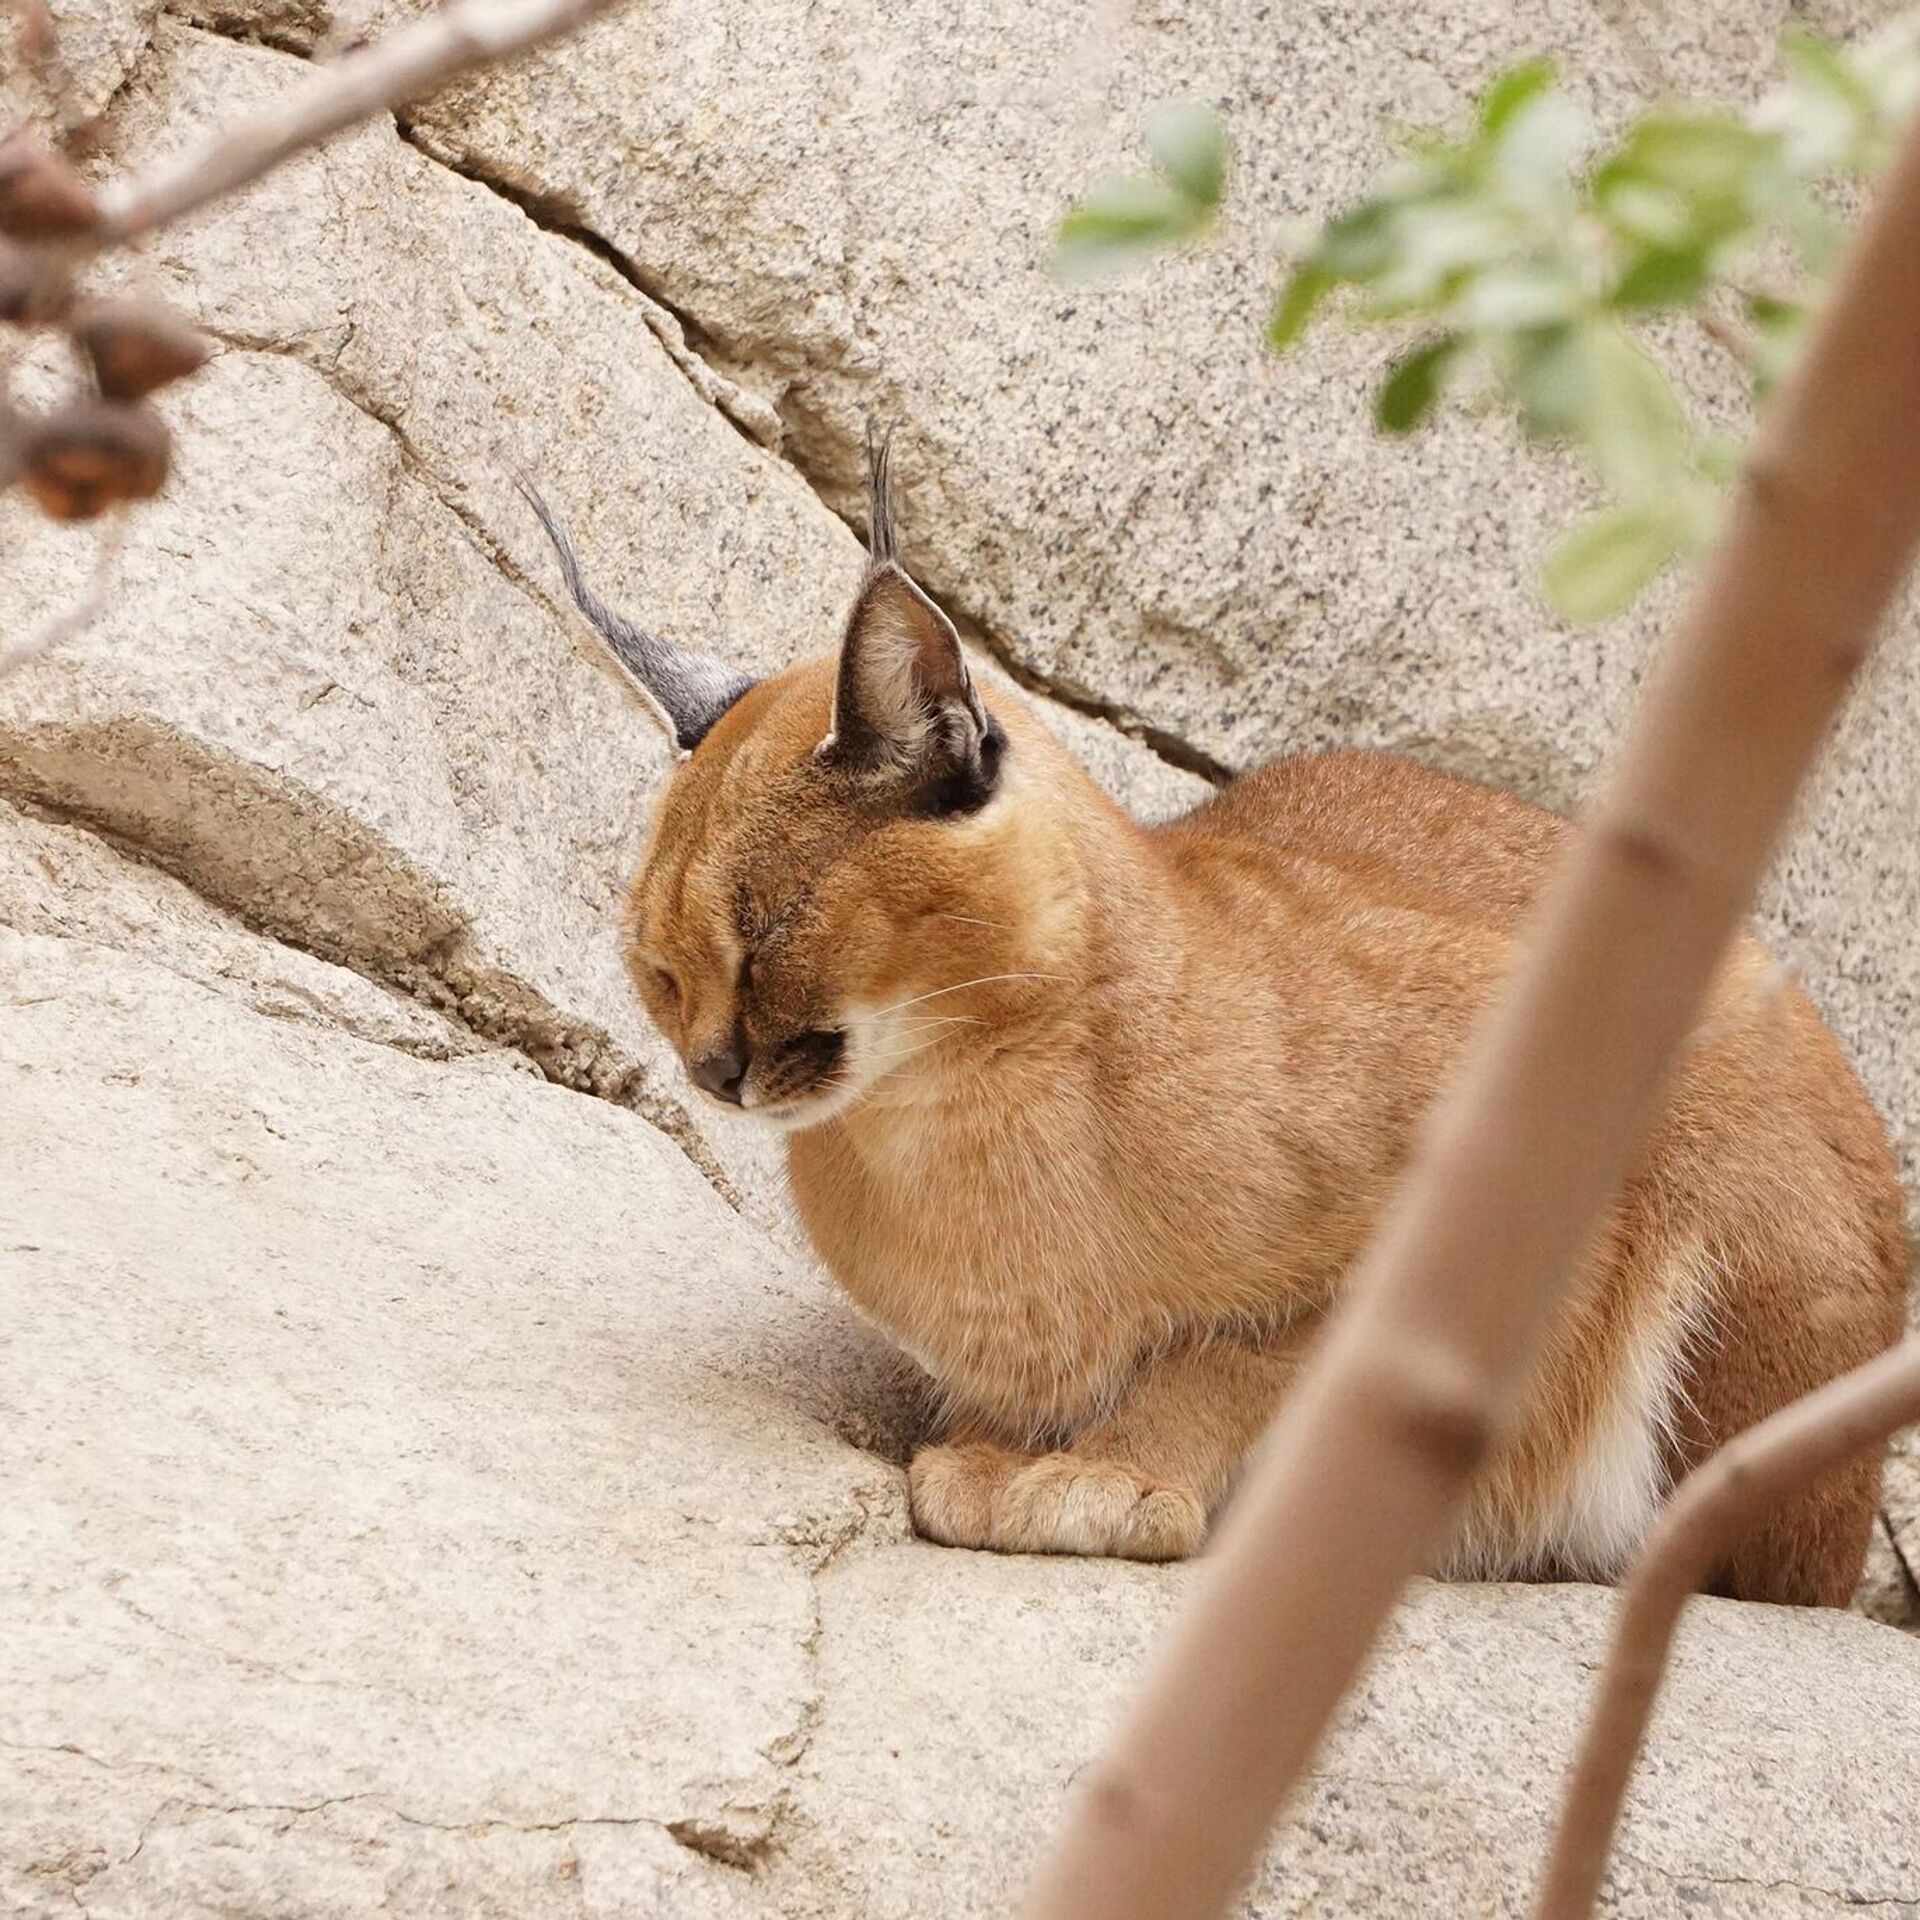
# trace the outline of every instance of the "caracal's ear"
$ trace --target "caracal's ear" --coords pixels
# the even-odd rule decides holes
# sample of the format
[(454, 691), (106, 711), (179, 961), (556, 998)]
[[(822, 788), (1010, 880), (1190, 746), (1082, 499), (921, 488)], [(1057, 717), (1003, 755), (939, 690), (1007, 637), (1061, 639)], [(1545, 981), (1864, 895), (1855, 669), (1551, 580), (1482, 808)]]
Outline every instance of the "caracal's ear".
[(682, 754), (692, 751), (721, 716), (751, 687), (752, 680), (711, 657), (681, 648), (633, 624), (601, 602), (584, 581), (573, 544), (566, 529), (525, 476), (516, 476), (516, 483), (554, 545), (570, 595), (632, 688), (638, 693)]
[(890, 482), (890, 436), (868, 432), (869, 564), (839, 655), (831, 729), (817, 752), (823, 762), (863, 777), (908, 783), (940, 811), (965, 811), (982, 805), (994, 790), (1005, 735), (980, 702), (954, 626), (905, 572), (898, 561)]

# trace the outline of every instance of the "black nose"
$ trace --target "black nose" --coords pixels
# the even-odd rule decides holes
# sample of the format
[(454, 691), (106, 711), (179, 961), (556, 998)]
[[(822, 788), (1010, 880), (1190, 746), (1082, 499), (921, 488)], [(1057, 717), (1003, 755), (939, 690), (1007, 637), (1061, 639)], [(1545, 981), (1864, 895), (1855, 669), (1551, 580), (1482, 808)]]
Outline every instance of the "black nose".
[(696, 1084), (715, 1097), (736, 1105), (741, 1104), (741, 1089), (750, 1062), (742, 1040), (736, 1037), (721, 1051), (691, 1065), (689, 1071)]

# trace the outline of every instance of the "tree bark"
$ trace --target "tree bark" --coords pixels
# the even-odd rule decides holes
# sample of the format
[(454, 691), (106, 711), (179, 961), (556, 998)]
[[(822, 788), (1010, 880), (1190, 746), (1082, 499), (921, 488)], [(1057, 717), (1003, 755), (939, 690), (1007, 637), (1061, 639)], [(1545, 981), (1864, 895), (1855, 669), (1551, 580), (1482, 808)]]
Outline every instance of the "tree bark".
[(1913, 1339), (1807, 1396), (1737, 1437), (1684, 1481), (1655, 1529), (1628, 1583), (1610, 1655), (1601, 1676), (1595, 1710), (1575, 1764), (1534, 1920), (1586, 1920), (1593, 1910), (1630, 1775), (1645, 1734), (1683, 1608), (1745, 1525), (1802, 1486), (1920, 1418), (1920, 1339)]
[(1920, 126), (1910, 131), (1797, 372), (1771, 405), (1723, 538), (1606, 782), (1556, 870), (1523, 944), (1524, 958), (1427, 1127), (1413, 1166), (1314, 1359), (1250, 1469), (1196, 1592), (1105, 1757), (1090, 1772), (1021, 1909), (1026, 1920), (1192, 1920), (1224, 1910), (1409, 1576), (1435, 1564), (1476, 1467), (1511, 1415), (1574, 1265), (1622, 1177), (1827, 728), (1899, 584), (1920, 526)]

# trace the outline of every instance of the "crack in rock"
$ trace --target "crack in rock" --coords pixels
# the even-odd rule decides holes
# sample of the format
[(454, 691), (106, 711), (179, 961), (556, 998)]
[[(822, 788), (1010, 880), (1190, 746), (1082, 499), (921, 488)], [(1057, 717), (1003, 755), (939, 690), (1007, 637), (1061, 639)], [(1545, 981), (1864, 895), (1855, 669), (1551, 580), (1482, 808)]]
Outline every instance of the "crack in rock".
[(1898, 1531), (1890, 1514), (1883, 1508), (1874, 1516), (1893, 1563), (1894, 1574), (1900, 1585), (1901, 1603), (1897, 1609), (1878, 1614), (1886, 1623), (1912, 1632), (1920, 1630), (1920, 1576), (1901, 1543)]
[[(655, 276), (567, 208), (529, 188), (435, 150), (421, 129), (402, 121), (400, 135), (427, 158), (515, 205), (542, 230), (581, 246), (613, 269), (642, 303), (647, 324), (696, 391), (751, 441), (779, 457), (807, 486), (819, 503), (864, 543), (866, 528), (834, 505), (819, 467), (805, 455), (803, 439), (789, 434), (776, 404), (717, 372), (690, 343), (697, 325), (671, 302)], [(1125, 703), (1100, 696), (1075, 682), (1039, 671), (1019, 656), (1009, 640), (965, 609), (964, 596), (944, 587), (937, 595), (966, 640), (988, 655), (1022, 690), (1104, 724), (1146, 748), (1167, 765), (1222, 786), (1234, 776), (1232, 767), (1170, 730), (1153, 724)]]
[[(790, 435), (777, 404), (718, 371), (697, 349), (698, 325), (674, 303), (660, 280), (557, 197), (439, 150), (430, 134), (402, 112), (393, 119), (398, 136), (425, 159), (513, 205), (539, 229), (586, 251), (613, 271), (641, 306), (643, 318), (669, 358), (699, 396), (749, 441), (781, 459), (822, 505), (863, 541), (865, 528), (834, 506), (818, 465), (805, 456), (800, 439)], [(938, 597), (965, 637), (993, 660), (1023, 690), (1103, 724), (1139, 744), (1169, 766), (1220, 787), (1233, 778), (1234, 768), (1170, 729), (1155, 724), (1125, 702), (1109, 698), (1064, 677), (1045, 673), (1021, 658), (1009, 639), (966, 610), (965, 596), (942, 585)], [(215, 16), (195, 15), (192, 22), (215, 35), (311, 58), (311, 50), (286, 36), (268, 42)], [(398, 422), (365, 408), (403, 437)], [(256, 341), (257, 350), (285, 350)]]
[[(834, 505), (819, 465), (806, 456), (804, 438), (789, 434), (777, 404), (718, 372), (693, 346), (698, 324), (674, 304), (658, 278), (555, 197), (438, 150), (425, 130), (401, 117), (397, 123), (401, 138), (431, 161), (514, 205), (542, 230), (581, 247), (610, 267), (641, 302), (645, 321), (697, 393), (751, 441), (774, 454), (805, 483), (820, 504), (864, 543), (866, 528)], [(1233, 778), (1234, 768), (1171, 730), (1152, 723), (1125, 702), (1107, 698), (1067, 678), (1043, 672), (1021, 658), (1009, 640), (966, 609), (964, 595), (943, 585), (936, 595), (966, 639), (990, 657), (1023, 690), (1106, 725), (1150, 751), (1167, 765), (1221, 786)], [(842, 446), (843, 458), (853, 459), (853, 449)]]
[(74, 1758), (111, 1773), (159, 1771), (193, 1783), (207, 1798), (166, 1794), (146, 1817), (131, 1849), (115, 1858), (93, 1848), (38, 1863), (34, 1871), (81, 1888), (110, 1870), (130, 1864), (161, 1829), (191, 1825), (196, 1817), (276, 1816), (289, 1822), (314, 1818), (341, 1807), (365, 1807), (400, 1824), (448, 1834), (476, 1834), (494, 1831), (524, 1834), (564, 1834), (583, 1828), (644, 1829), (659, 1832), (690, 1852), (735, 1870), (752, 1871), (764, 1863), (773, 1848), (774, 1814), (758, 1809), (725, 1810), (721, 1815), (660, 1816), (634, 1813), (581, 1813), (526, 1820), (490, 1815), (445, 1819), (412, 1812), (376, 1790), (291, 1800), (240, 1800), (222, 1794), (215, 1784), (169, 1763), (110, 1760), (69, 1743), (32, 1743), (0, 1738), (0, 1749)]
[[(825, 1621), (820, 1582), (847, 1554), (864, 1545), (901, 1544), (913, 1539), (903, 1474), (895, 1474), (880, 1485), (856, 1485), (850, 1489), (852, 1509), (840, 1525), (790, 1529), (780, 1537), (796, 1554), (808, 1575), (808, 1622), (799, 1647), (806, 1675), (806, 1690), (793, 1726), (760, 1750), (771, 1763), (787, 1771), (797, 1767), (814, 1742), (825, 1708), (825, 1689), (821, 1666)], [(791, 1810), (784, 1792), (774, 1803), (775, 1832)]]
[(774, 1849), (774, 1836), (780, 1813), (779, 1807), (749, 1817), (746, 1831), (713, 1819), (689, 1818), (665, 1822), (665, 1833), (683, 1848), (737, 1871), (752, 1872), (764, 1864)]
[[(581, 248), (611, 270), (640, 305), (643, 320), (669, 358), (699, 396), (752, 443), (780, 455), (786, 426), (775, 404), (724, 375), (703, 356), (689, 337), (696, 330), (631, 258), (551, 196), (465, 164), (434, 146), (429, 135), (407, 116), (404, 105), (390, 116), (397, 137), (428, 161), (512, 204), (541, 231)], [(167, 15), (214, 37), (312, 62), (317, 36), (305, 37), (211, 9), (166, 9)], [(255, 351), (285, 350), (274, 342), (252, 341)], [(397, 422), (375, 414), (400, 433)]]
[(1795, 1892), (1855, 1909), (1890, 1908), (1913, 1910), (1920, 1905), (1920, 1890), (1908, 1893), (1870, 1893), (1848, 1888), (1835, 1888), (1790, 1878), (1762, 1879), (1750, 1876), (1714, 1874), (1702, 1871), (1671, 1868), (1618, 1848), (1613, 1858), (1648, 1872), (1676, 1888), (1715, 1887), (1757, 1892)]
[[(480, 1041), (518, 1056), (553, 1085), (630, 1110), (669, 1138), (730, 1208), (743, 1212), (743, 1198), (678, 1101), (662, 1090), (652, 1069), (596, 1024), (568, 1015), (529, 983), (478, 954), (464, 920), (443, 902), (436, 902), (445, 918), (436, 930), (430, 914), (422, 938), (389, 944), (345, 921), (329, 927), (301, 920), (248, 893), (243, 875), (220, 876), (187, 849), (152, 845), (129, 832), (130, 821), (105, 816), (87, 804), (33, 791), (15, 792), (13, 782), (0, 781), (0, 792), (54, 821), (88, 832), (128, 859), (164, 871), (213, 909), (255, 935), (348, 970), (447, 1019)], [(435, 889), (388, 857), (379, 863), (384, 876), (427, 888), (418, 905), (435, 906)], [(103, 747), (89, 753), (86, 737), (65, 741), (71, 756), (110, 767), (116, 758)], [(206, 785), (242, 772), (223, 758), (205, 769)], [(284, 791), (280, 796), (292, 832), (301, 807), (287, 808)]]
[(576, 245), (611, 270), (639, 303), (645, 324), (702, 401), (713, 408), (752, 443), (777, 455), (782, 455), (786, 428), (775, 404), (720, 373), (692, 344), (690, 324), (645, 277), (634, 261), (555, 200), (498, 176), (485, 174), (436, 149), (425, 132), (402, 115), (395, 118), (399, 137), (428, 161), (514, 205), (541, 231)]

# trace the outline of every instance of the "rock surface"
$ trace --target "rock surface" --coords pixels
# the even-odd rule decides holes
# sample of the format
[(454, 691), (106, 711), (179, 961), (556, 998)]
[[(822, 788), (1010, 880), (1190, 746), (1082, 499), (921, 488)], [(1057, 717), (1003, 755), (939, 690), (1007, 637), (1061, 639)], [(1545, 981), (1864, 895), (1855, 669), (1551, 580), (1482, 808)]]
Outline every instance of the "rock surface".
[[(928, 7), (635, 8), (575, 45), (340, 141), (147, 251), (137, 270), (216, 336), (219, 359), (168, 402), (181, 453), (168, 494), (134, 519), (115, 601), (82, 643), (0, 686), (0, 1901), (8, 1914), (314, 1920), (361, 1914), (921, 1920), (1000, 1913), (1188, 1576), (1177, 1570), (974, 1558), (910, 1540), (897, 1464), (917, 1423), (912, 1385), (807, 1270), (767, 1152), (692, 1108), (619, 973), (612, 921), (667, 756), (647, 719), (593, 663), (508, 474), (534, 469), (609, 592), (650, 623), (763, 671), (832, 642), (858, 569), (854, 453), (869, 408), (902, 419), (910, 557), (1105, 782), (1147, 817), (1204, 793), (1192, 769), (1333, 738), (1386, 741), (1560, 802), (1577, 795), (1635, 684), (1656, 616), (1600, 636), (1552, 632), (1520, 584), (1576, 490), (1468, 422), (1391, 449), (1364, 433), (1361, 344), (1334, 336), (1279, 368), (1252, 351), (1267, 267), (1254, 225), (1129, 287), (1063, 296), (1035, 270), (1048, 221), (1162, 93), (1203, 92), (1237, 116), (1247, 209), (1323, 207), (1365, 176), (1380, 112), (1443, 114), (1507, 54), (1553, 44), (1614, 109), (1666, 81), (1750, 90), (1779, 8), (1749, 0), (1692, 29), (1649, 7), (1469, 6), (1411, 36), (1401, 13)], [(1615, 1877), (1614, 1914), (1919, 1912), (1920, 1654), (1870, 1622), (1704, 1606), (1690, 1633)], [(1518, 1913), (1610, 1604), (1591, 1591), (1423, 1588), (1251, 1895), (1250, 1913)], [(1915, 1139), (1920, 665), (1909, 647), (1862, 701), (1770, 912), (1905, 1142)], [(192, 20), (137, 0), (57, 0), (104, 166), (150, 158), (297, 79), (300, 48), (339, 24), (323, 0), (197, 0)], [(78, 593), (91, 549), (0, 502), (0, 634)], [(1920, 1459), (1890, 1480), (1876, 1608), (1911, 1613), (1920, 1554)], [(1687, 377), (1712, 397), (1718, 373), (1678, 342)]]
[[(1186, 1570), (960, 1555), (911, 1540), (897, 1464), (910, 1395), (881, 1355), (653, 1129), (329, 965), (243, 930), (178, 884), (66, 828), (1, 819), (0, 1155), (7, 1314), (0, 1406), (0, 1908), (22, 1920), (358, 1920), (359, 1916), (980, 1920), (1007, 1913), (1025, 1867), (1190, 1577)], [(1860, 1619), (1706, 1604), (1690, 1627), (1616, 1873), (1616, 1915), (1920, 1912), (1920, 1657), (1909, 1638)], [(1591, 1589), (1422, 1588), (1264, 1865), (1247, 1913), (1518, 1913), (1611, 1603)]]
[[(793, 470), (751, 444), (696, 390), (657, 336), (657, 311), (586, 248), (543, 233), (516, 208), (374, 127), (286, 169), (227, 212), (159, 242), (143, 270), (176, 290), (224, 350), (170, 405), (182, 445), (176, 482), (135, 527), (118, 597), (80, 650), (39, 664), (0, 689), (0, 788), (121, 834), (257, 925), (390, 981), (529, 1053), (555, 1079), (631, 1104), (668, 1129), (768, 1225), (785, 1218), (777, 1168), (757, 1134), (690, 1112), (621, 972), (608, 928), (668, 757), (650, 721), (580, 646), (542, 540), (510, 484), (515, 467), (531, 469), (572, 519), (598, 574), (655, 625), (763, 671), (832, 644), (859, 572), (859, 545)], [(137, 163), (270, 96), (298, 72), (293, 59), (166, 21), (113, 122), (115, 154)], [(0, 514), (16, 563), (0, 587), (0, 629), (24, 630), (36, 609), (80, 591), (85, 542), (46, 535), (17, 505)], [(1150, 813), (1205, 791), (1120, 734), (1059, 710), (1106, 778)]]
[[(1380, 167), (1386, 126), (1459, 114), (1499, 64), (1548, 51), (1588, 89), (1602, 122), (1674, 87), (1743, 100), (1767, 83), (1776, 34), (1793, 17), (1843, 32), (1885, 15), (1871, 0), (1748, 0), (1695, 17), (1646, 0), (1605, 8), (1473, 0), (1409, 22), (1404, 7), (1022, 6), (1011, 0), (839, 0), (825, 7), (653, 8), (602, 22), (578, 43), (450, 91), (418, 114), (420, 144), (611, 246), (637, 281), (671, 303), (712, 360), (779, 410), (788, 455), (843, 508), (855, 499), (864, 418), (875, 411), (907, 424), (911, 559), (999, 651), (1048, 683), (1113, 707), (1189, 753), (1237, 768), (1299, 748), (1351, 741), (1390, 746), (1565, 807), (1577, 801), (1623, 721), (1674, 594), (1599, 632), (1558, 627), (1532, 586), (1547, 542), (1585, 503), (1577, 475), (1519, 449), (1508, 425), (1452, 412), (1405, 442), (1383, 443), (1367, 411), (1382, 341), (1329, 328), (1278, 363), (1258, 340), (1275, 275), (1268, 235), (1276, 218), (1333, 211)], [(1765, 928), (1835, 1022), (1898, 1135), (1910, 1177), (1920, 1168), (1920, 954), (1909, 933), (1920, 901), (1920, 647), (1886, 656), (1833, 753), (1818, 802), (1776, 877)], [(1109, 288), (1061, 288), (1041, 270), (1053, 222), (1100, 167), (1133, 163), (1149, 107), (1176, 96), (1217, 102), (1236, 134), (1235, 218), (1218, 245)], [(1736, 406), (1729, 367), (1702, 338), (1670, 341), (1675, 372), (1707, 418)], [(246, 18), (272, 18), (278, 0), (226, 0)]]

